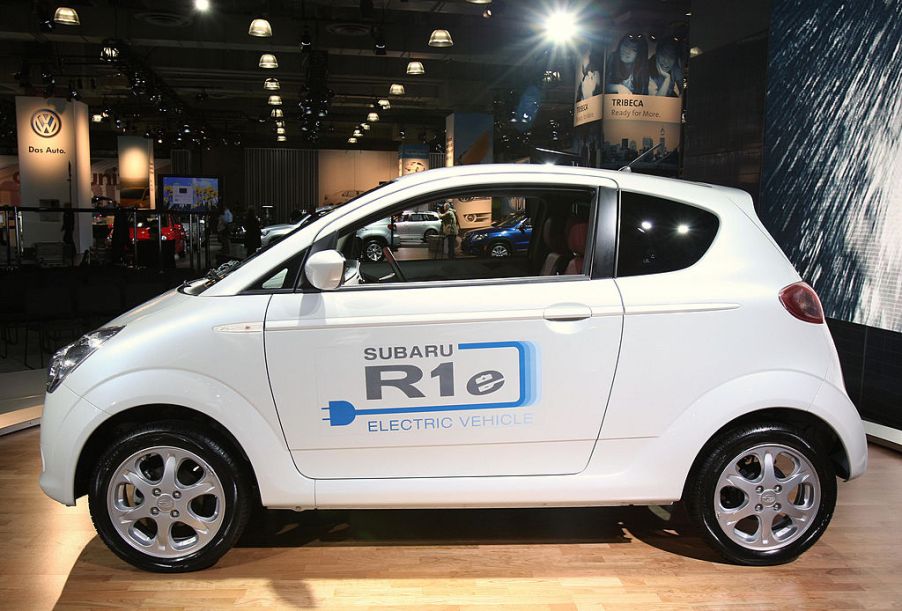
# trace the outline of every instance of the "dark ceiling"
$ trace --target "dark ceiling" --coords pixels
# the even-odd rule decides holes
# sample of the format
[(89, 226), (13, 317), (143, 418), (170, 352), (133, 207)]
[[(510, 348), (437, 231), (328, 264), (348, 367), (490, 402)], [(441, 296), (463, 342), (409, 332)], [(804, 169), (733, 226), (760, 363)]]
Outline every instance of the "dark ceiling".
[[(359, 147), (379, 149), (396, 148), (400, 141), (442, 143), (445, 117), (453, 111), (493, 112), (500, 118), (516, 107), (529, 87), (539, 104), (525, 137), (547, 146), (566, 138), (572, 106), (573, 55), (544, 41), (541, 30), (544, 16), (564, 3), (579, 12), (583, 34), (600, 40), (631, 27), (662, 35), (686, 30), (688, 0), (628, 0), (561, 2), (522, 0), (497, 0), (487, 5), (461, 0), (278, 0), (271, 2), (210, 1), (210, 11), (198, 13), (192, 0), (99, 1), (67, 3), (79, 12), (79, 26), (44, 26), (59, 4), (44, 2), (1, 2), (0, 36), (0, 114), (9, 117), (15, 95), (76, 95), (98, 113), (108, 108), (110, 116), (91, 128), (95, 148), (114, 147), (114, 135), (123, 132), (146, 133), (163, 140), (163, 146), (203, 146), (275, 144), (274, 123), (269, 117), (268, 93), (282, 95), (288, 146), (342, 148), (356, 125), (364, 121), (377, 98), (390, 98), (391, 106), (362, 138)], [(273, 37), (259, 38), (248, 35), (250, 20), (265, 15), (272, 25)], [(434, 28), (449, 29), (455, 44), (449, 48), (431, 48), (426, 43)], [(114, 63), (100, 61), (101, 48), (112, 39), (121, 53)], [(280, 67), (270, 71), (257, 66), (261, 53), (275, 53)], [(425, 75), (407, 76), (404, 69), (411, 58), (424, 62)], [(282, 86), (279, 92), (264, 92), (263, 81), (268, 77), (278, 78)], [(390, 84), (403, 83), (406, 95), (388, 96)], [(542, 80), (546, 70), (560, 72), (560, 81)], [(16, 148), (7, 126), (3, 149)], [(326, 116), (317, 118), (321, 100), (328, 103)], [(376, 55), (375, 44), (384, 40), (384, 55)], [(309, 115), (298, 104), (312, 101)], [(304, 51), (300, 42), (309, 37), (312, 44)], [(482, 16), (487, 7), (494, 11), (491, 19)]]

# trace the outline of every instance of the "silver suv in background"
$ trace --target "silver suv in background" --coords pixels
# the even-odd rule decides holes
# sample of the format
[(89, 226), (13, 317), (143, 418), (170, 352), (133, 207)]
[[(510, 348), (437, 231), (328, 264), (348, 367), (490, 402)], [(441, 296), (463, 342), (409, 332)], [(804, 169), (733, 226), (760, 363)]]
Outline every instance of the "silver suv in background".
[(361, 240), (361, 251), (360, 258), (367, 261), (376, 262), (382, 261), (384, 257), (383, 252), (383, 248), (387, 246), (393, 250), (397, 248), (401, 241), (397, 233), (395, 233), (396, 226), (390, 217), (373, 222), (358, 230), (356, 236)]

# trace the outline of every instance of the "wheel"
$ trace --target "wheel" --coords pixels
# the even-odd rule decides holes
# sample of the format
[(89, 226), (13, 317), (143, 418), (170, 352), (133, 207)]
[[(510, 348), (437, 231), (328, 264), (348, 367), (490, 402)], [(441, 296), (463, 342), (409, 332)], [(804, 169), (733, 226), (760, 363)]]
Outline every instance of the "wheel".
[(424, 234), (423, 242), (428, 242), (430, 237), (438, 235), (438, 231), (434, 229), (427, 229)]
[(510, 247), (506, 243), (502, 242), (496, 242), (491, 244), (489, 249), (489, 253), (491, 257), (507, 257), (511, 255)]
[(89, 490), (89, 508), (94, 525), (101, 538), (116, 555), (138, 568), (156, 572), (184, 572), (202, 569), (214, 565), (235, 543), (246, 525), (251, 505), (251, 487), (245, 470), (217, 438), (193, 423), (171, 421), (145, 425), (124, 432), (114, 439), (93, 470)]
[(371, 262), (379, 262), (383, 260), (383, 243), (376, 239), (371, 239), (366, 241), (363, 248), (363, 258)]
[(811, 443), (802, 432), (788, 425), (773, 423), (742, 426), (725, 433), (704, 451), (704, 459), (690, 479), (684, 498), (689, 513), (708, 542), (731, 562), (750, 565), (774, 565), (791, 561), (813, 545), (825, 531), (832, 517), (836, 500), (836, 482), (834, 469), (826, 453)]

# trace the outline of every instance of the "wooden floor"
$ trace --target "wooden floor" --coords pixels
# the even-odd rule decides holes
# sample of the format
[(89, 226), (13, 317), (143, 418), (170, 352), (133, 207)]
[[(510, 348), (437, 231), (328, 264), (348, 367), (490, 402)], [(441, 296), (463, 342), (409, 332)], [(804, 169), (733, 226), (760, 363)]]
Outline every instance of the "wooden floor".
[(840, 484), (840, 500), (833, 523), (820, 543), (791, 565), (769, 568), (744, 568), (719, 562), (678, 513), (668, 522), (648, 508), (432, 511), (260, 512), (239, 545), (213, 569), (193, 574), (162, 576), (138, 571), (117, 560), (95, 536), (84, 501), (76, 508), (66, 508), (45, 497), (39, 488), (38, 429), (31, 429), (0, 438), (0, 608), (105, 607), (209, 608), (235, 606), (454, 609), (465, 606), (528, 609), (691, 607), (779, 609), (792, 608), (902, 608), (902, 455), (871, 445), (869, 472), (857, 481)]

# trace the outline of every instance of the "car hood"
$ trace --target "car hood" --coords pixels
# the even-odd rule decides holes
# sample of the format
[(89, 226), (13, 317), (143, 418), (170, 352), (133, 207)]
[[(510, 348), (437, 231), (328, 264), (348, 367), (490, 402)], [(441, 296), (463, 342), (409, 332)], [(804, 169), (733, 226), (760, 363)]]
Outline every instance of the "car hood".
[(478, 235), (489, 235), (505, 231), (496, 227), (487, 227), (489, 228), (475, 229), (467, 232), (464, 236), (471, 239), (476, 237)]
[(176, 289), (172, 289), (144, 303), (121, 315), (111, 321), (103, 326), (123, 326), (170, 308), (188, 299), (192, 299), (193, 297), (183, 293)]

